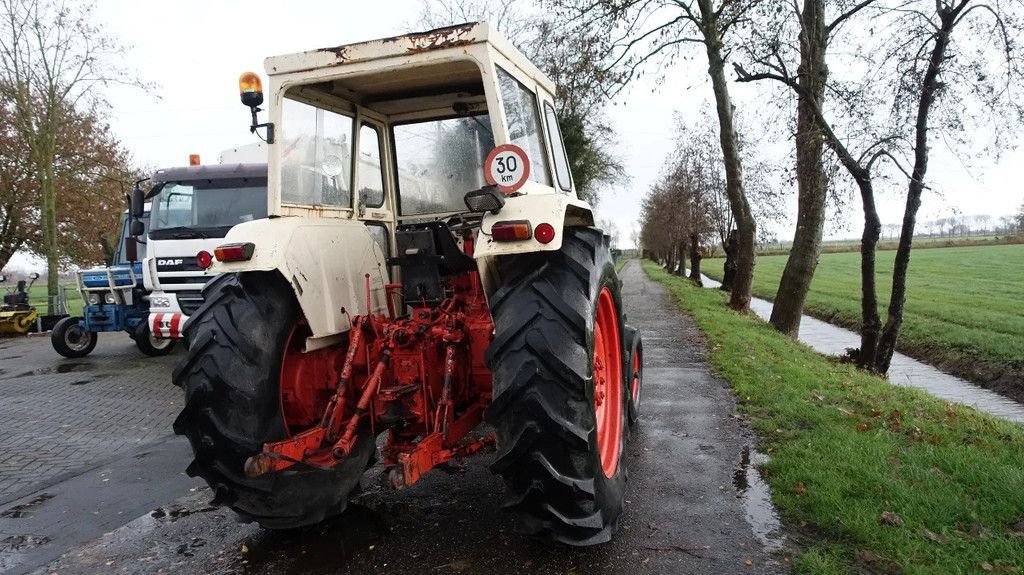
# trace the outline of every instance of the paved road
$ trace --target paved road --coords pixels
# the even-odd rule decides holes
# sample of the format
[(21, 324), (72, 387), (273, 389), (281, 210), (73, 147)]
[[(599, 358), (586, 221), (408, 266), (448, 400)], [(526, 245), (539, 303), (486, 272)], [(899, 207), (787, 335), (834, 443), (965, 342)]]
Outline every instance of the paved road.
[(140, 353), (126, 334), (102, 334), (96, 349), (87, 357), (73, 360), (61, 358), (52, 348), (47, 336), (38, 336), (0, 339), (0, 504), (24, 492), (142, 446), (168, 436), (171, 422), (179, 409), (180, 391), (169, 383), (167, 374), (178, 354), (160, 358), (149, 358)]
[[(307, 529), (275, 533), (235, 522), (231, 511), (207, 507), (209, 491), (175, 478), (169, 470), (186, 455), (180, 442), (161, 443), (138, 464), (128, 457), (118, 461), (122, 475), (146, 475), (161, 486), (153, 493), (135, 494), (133, 510), (146, 500), (154, 502), (149, 513), (125, 514), (125, 525), (88, 543), (63, 546), (64, 557), (47, 565), (22, 561), (19, 568), (38, 567), (40, 573), (153, 573), (414, 573), (781, 573), (787, 570), (779, 552), (782, 541), (766, 487), (751, 463), (758, 461), (748, 428), (735, 415), (735, 405), (728, 387), (709, 372), (700, 337), (692, 322), (678, 313), (662, 288), (648, 280), (634, 261), (624, 270), (626, 310), (632, 323), (643, 329), (647, 356), (644, 414), (625, 456), (630, 470), (626, 511), (614, 542), (598, 547), (575, 549), (541, 543), (515, 534), (511, 517), (501, 511), (502, 483), (486, 469), (491, 455), (468, 460), (463, 467), (437, 470), (409, 489), (394, 491), (379, 486), (379, 467), (367, 471), (362, 492), (344, 516)], [(56, 498), (39, 502), (32, 508), (38, 516), (64, 515), (63, 523), (86, 523), (96, 511), (109, 516), (118, 505), (110, 502), (101, 512), (89, 507), (54, 506)], [(62, 485), (77, 494), (89, 485)], [(31, 536), (47, 537), (45, 525)], [(125, 494), (139, 488), (124, 484)]]

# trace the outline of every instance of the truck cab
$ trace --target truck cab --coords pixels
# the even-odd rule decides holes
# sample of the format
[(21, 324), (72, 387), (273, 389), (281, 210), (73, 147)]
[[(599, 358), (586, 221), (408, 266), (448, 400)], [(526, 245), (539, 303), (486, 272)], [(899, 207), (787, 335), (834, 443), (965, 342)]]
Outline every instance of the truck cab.
[(216, 274), (209, 270), (213, 252), (234, 225), (267, 217), (267, 166), (261, 163), (177, 167), (158, 170), (152, 177), (152, 187), (146, 198), (152, 203), (147, 244), (147, 256), (142, 264), (145, 286), (150, 292), (149, 330), (157, 337), (178, 339), (189, 316), (203, 303), (202, 288)]

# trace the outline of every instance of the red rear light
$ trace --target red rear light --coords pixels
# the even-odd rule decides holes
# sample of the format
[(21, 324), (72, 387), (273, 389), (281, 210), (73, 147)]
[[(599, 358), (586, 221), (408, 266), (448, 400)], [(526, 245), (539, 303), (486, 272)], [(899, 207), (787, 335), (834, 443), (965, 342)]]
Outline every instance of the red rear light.
[(545, 223), (541, 223), (535, 228), (534, 237), (539, 243), (546, 244), (550, 243), (555, 238), (555, 229), (551, 224)]
[(527, 221), (508, 221), (495, 223), (492, 227), (491, 232), (492, 236), (495, 241), (516, 241), (527, 240), (532, 237), (531, 224)]
[(217, 260), (222, 262), (245, 261), (250, 260), (254, 252), (255, 245), (249, 241), (245, 243), (237, 243), (221, 245), (215, 249), (214, 253)]
[(208, 269), (212, 265), (213, 261), (213, 256), (207, 251), (204, 250), (199, 252), (196, 256), (197, 265), (203, 269)]

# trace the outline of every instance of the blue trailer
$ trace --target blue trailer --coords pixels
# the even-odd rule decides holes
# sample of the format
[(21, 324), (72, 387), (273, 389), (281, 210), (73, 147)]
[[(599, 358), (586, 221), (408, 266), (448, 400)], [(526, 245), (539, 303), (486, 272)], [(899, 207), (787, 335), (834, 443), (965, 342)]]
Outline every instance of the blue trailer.
[[(149, 301), (143, 284), (142, 251), (145, 244), (132, 238), (128, 228), (131, 219), (126, 215), (122, 224), (121, 237), (112, 266), (77, 271), (78, 288), (84, 304), (82, 317), (66, 317), (56, 324), (51, 335), (51, 343), (58, 353), (69, 358), (85, 357), (95, 348), (99, 333), (123, 331), (128, 333), (141, 352), (149, 356), (159, 356), (169, 354), (176, 340), (154, 338), (148, 329)], [(143, 218), (144, 223), (148, 222), (148, 211)]]

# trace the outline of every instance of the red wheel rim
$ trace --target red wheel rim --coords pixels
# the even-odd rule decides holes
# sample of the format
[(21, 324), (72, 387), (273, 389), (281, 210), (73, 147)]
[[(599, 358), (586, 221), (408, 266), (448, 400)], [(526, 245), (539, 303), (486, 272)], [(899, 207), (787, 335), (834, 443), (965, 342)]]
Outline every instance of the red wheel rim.
[(608, 479), (615, 474), (620, 455), (622, 432), (622, 408), (623, 396), (622, 359), (618, 316), (612, 294), (608, 288), (603, 288), (599, 296), (597, 314), (594, 332), (594, 356), (593, 360), (594, 404), (595, 409), (597, 442), (603, 472)]
[(633, 367), (631, 382), (631, 395), (634, 406), (638, 404), (639, 400), (640, 382), (640, 357), (639, 350), (634, 350), (631, 364)]

